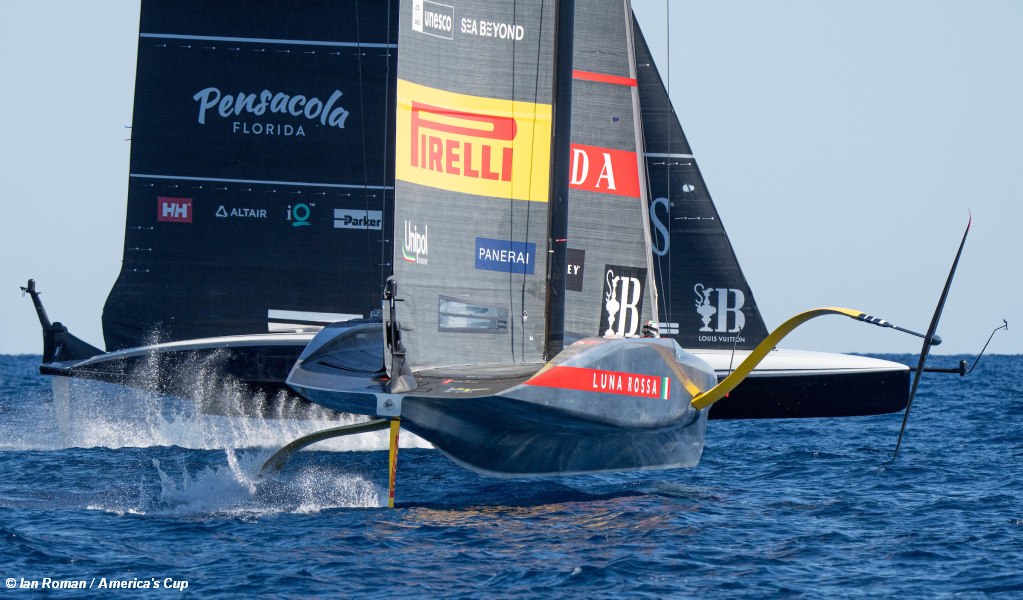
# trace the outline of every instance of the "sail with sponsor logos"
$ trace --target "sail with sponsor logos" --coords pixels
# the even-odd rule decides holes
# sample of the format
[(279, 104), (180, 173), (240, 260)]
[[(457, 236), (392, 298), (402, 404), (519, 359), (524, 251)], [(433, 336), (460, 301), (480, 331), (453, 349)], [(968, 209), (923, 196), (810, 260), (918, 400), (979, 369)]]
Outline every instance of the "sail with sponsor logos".
[(390, 270), (394, 159), (394, 89), (397, 1), (359, 0), (251, 2), (228, 0), (219, 2), (142, 0), (122, 270), (108, 295), (102, 317), (106, 351), (74, 344), (66, 330), (44, 321), (44, 373), (100, 379), (191, 395), (194, 387), (175, 365), (200, 362), (210, 371), (261, 390), (283, 392), (286, 373), (310, 337), (303, 333), (333, 322), (369, 317), (379, 306), (379, 297)]
[(402, 4), (397, 88), (394, 277), (399, 284), (398, 321), (410, 332), (405, 338), (409, 366), (493, 363), (533, 363), (543, 360), (546, 322), (544, 313), (552, 109), (553, 2), (459, 3), (457, 13), (451, 6), (427, 1)]

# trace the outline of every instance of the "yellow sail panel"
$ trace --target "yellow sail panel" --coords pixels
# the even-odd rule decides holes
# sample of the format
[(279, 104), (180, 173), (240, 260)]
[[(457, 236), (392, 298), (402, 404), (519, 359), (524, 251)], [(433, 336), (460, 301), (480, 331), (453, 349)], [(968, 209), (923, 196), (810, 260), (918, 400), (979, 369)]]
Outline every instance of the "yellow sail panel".
[(547, 202), (549, 195), (549, 171), (552, 112), (551, 105), (465, 95), (432, 88), (399, 79), (397, 83), (397, 111), (396, 178), (402, 181), (440, 189), (496, 198)]

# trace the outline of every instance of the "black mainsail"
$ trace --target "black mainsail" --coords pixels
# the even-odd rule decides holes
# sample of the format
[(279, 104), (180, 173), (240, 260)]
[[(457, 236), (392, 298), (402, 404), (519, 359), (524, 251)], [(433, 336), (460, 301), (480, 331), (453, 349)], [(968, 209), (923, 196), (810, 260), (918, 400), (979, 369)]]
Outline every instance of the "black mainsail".
[(167, 2), (142, 1), (123, 265), (102, 313), (107, 350), (135, 347), (157, 342), (273, 331), (278, 325), (297, 326), (366, 316), (375, 307), (389, 270), (389, 238), (393, 177), (393, 81), (397, 20), (390, 3), (377, 0), (249, 2), (239, 0)]

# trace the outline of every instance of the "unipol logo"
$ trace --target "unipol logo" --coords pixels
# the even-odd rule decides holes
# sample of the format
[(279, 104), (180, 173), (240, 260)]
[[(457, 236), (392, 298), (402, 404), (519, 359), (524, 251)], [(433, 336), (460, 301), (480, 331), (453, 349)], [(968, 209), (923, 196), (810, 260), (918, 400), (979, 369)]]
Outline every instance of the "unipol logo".
[(404, 223), (404, 237), (402, 249), (403, 260), (407, 262), (418, 264), (428, 264), (428, 226), (424, 225), (423, 233), (419, 233), (417, 225), (412, 224), (406, 220)]
[(589, 191), (640, 198), (637, 158), (636, 153), (599, 147), (573, 144), (571, 148), (572, 162), (570, 177), (570, 187)]
[(606, 265), (603, 303), (600, 324), (600, 335), (619, 337), (634, 337), (639, 334), (641, 325), (641, 310), (644, 293), (644, 283), (646, 279), (646, 269)]
[(700, 315), (704, 326), (698, 331), (705, 332), (730, 333), (739, 332), (745, 325), (745, 317), (742, 311), (745, 301), (745, 296), (742, 290), (731, 288), (718, 288), (708, 287), (698, 282), (694, 287), (696, 312)]
[(158, 209), (157, 220), (164, 222), (184, 222), (191, 223), (193, 218), (192, 205), (192, 198), (184, 198), (158, 197)]
[(264, 89), (259, 93), (239, 92), (233, 94), (223, 93), (216, 87), (208, 87), (196, 93), (192, 98), (199, 104), (197, 122), (202, 125), (206, 124), (209, 115), (232, 119), (232, 133), (261, 135), (306, 136), (302, 122), (283, 124), (243, 120), (242, 117), (257, 117), (279, 115), (302, 118), (322, 126), (343, 129), (350, 112), (338, 104), (343, 92), (335, 90), (326, 101), (300, 94), (294, 95)]

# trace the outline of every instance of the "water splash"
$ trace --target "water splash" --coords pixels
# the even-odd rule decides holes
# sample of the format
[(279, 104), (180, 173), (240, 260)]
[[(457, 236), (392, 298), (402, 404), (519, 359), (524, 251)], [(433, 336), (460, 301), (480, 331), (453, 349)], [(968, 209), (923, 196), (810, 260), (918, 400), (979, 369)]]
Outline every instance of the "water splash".
[[(173, 368), (164, 357), (152, 353), (132, 372), (131, 379), (139, 388), (65, 377), (49, 377), (52, 394), (46, 394), (39, 385), (25, 386), (25, 397), (5, 408), (4, 418), (0, 423), (0, 450), (51, 450), (76, 447), (103, 447), (110, 448), (172, 446), (203, 450), (233, 448), (278, 448), (300, 437), (319, 430), (362, 421), (369, 417), (342, 414), (299, 400), (283, 392), (271, 398), (262, 393), (252, 393), (237, 381), (223, 375), (225, 354), (214, 353), (184, 362)], [(385, 449), (388, 445), (387, 432), (375, 432), (320, 442), (314, 449), (336, 451)], [(410, 434), (402, 436), (402, 447), (431, 447), (424, 441)], [(170, 378), (178, 389), (185, 389), (184, 397), (158, 393), (152, 390), (165, 389)]]
[(352, 467), (350, 462), (333, 459), (300, 465), (271, 480), (260, 482), (255, 476), (269, 452), (252, 452), (240, 455), (231, 449), (225, 449), (223, 462), (211, 456), (211, 464), (190, 467), (180, 449), (171, 449), (176, 456), (150, 459), (152, 471), (141, 474), (137, 496), (123, 490), (108, 497), (91, 501), (85, 508), (120, 515), (170, 516), (201, 519), (231, 517), (253, 518), (282, 513), (310, 514), (336, 508), (381, 507), (386, 505), (386, 491)]

